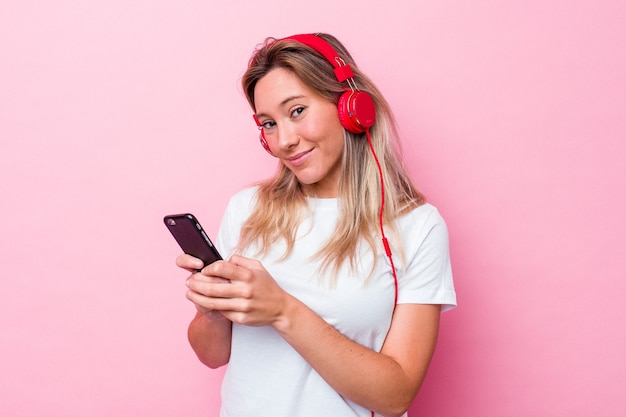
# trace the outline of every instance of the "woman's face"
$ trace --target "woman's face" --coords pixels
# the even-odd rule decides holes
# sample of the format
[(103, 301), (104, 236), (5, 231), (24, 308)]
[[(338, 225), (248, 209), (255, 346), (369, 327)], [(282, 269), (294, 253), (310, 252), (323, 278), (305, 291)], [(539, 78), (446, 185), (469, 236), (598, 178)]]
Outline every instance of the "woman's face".
[(336, 197), (344, 144), (344, 131), (340, 122), (336, 105), (329, 101), (307, 86), (292, 72), (282, 68), (275, 68), (257, 82), (254, 91), (256, 116), (264, 131), (265, 137), (272, 152), (283, 164), (295, 174), (307, 195), (325, 198)]

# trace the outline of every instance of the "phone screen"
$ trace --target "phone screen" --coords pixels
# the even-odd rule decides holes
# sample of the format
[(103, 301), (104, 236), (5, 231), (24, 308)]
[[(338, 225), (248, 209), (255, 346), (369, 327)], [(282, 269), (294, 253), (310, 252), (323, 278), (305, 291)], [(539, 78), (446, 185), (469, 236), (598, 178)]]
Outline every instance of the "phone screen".
[(180, 246), (184, 253), (191, 255), (202, 260), (205, 266), (222, 258), (217, 250), (194, 215), (188, 213), (184, 214), (170, 215), (164, 217), (164, 223)]

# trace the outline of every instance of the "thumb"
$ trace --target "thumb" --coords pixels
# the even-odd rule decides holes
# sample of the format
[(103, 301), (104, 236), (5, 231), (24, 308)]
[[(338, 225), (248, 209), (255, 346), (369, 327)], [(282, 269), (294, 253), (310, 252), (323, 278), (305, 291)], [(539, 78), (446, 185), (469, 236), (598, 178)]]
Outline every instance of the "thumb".
[(262, 269), (261, 263), (257, 260), (248, 258), (238, 255), (232, 255), (229, 260), (229, 262), (241, 267), (249, 269)]

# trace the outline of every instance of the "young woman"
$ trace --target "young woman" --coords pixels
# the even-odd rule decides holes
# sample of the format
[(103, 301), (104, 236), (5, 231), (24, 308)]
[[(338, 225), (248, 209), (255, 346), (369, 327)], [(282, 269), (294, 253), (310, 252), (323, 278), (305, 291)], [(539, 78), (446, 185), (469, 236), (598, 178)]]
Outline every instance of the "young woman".
[[(227, 209), (215, 244), (227, 259), (207, 266), (187, 279), (187, 298), (194, 303), (198, 311), (189, 328), (189, 342), (202, 362), (212, 368), (228, 365), (222, 387), (222, 417), (279, 416), (404, 416), (424, 380), (436, 344), (440, 312), (456, 305), (449, 258), (447, 229), (440, 215), (413, 186), (398, 155), (395, 124), (389, 106), (372, 82), (360, 71), (343, 45), (328, 33), (269, 40), (254, 52), (242, 84), (260, 129), (263, 146), (280, 161), (276, 176), (235, 194)], [(201, 260), (182, 254), (176, 264), (191, 272), (203, 267)]]

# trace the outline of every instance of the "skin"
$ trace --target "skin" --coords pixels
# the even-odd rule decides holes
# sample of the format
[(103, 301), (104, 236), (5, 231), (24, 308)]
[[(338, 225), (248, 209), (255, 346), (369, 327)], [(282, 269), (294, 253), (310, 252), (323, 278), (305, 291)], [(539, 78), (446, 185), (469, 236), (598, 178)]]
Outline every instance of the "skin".
[(255, 94), (256, 116), (263, 128), (266, 139), (274, 155), (289, 169), (295, 174), (307, 194), (325, 198), (337, 196), (337, 185), (340, 173), (344, 141), (344, 131), (339, 119), (336, 104), (326, 100), (304, 84), (292, 72), (277, 67), (256, 83)]
[[(254, 326), (271, 326), (341, 395), (384, 416), (400, 416), (407, 410), (422, 384), (435, 348), (439, 325), (440, 305), (400, 304), (396, 306), (390, 329), (381, 351), (376, 352), (345, 337), (299, 300), (282, 290), (259, 261), (235, 255), (227, 261), (218, 261), (195, 273), (202, 265), (201, 261), (188, 255), (177, 257), (177, 266), (192, 272), (187, 281), (187, 298), (196, 305), (197, 313), (189, 327), (188, 335), (192, 347), (201, 361), (212, 368), (224, 365), (229, 361), (232, 323)], [(305, 85), (292, 73), (283, 69), (274, 69), (258, 82), (255, 89), (257, 117), (265, 129), (266, 138), (275, 156), (293, 172), (309, 194), (321, 197), (336, 197), (343, 143), (343, 133), (335, 105), (327, 101)]]

